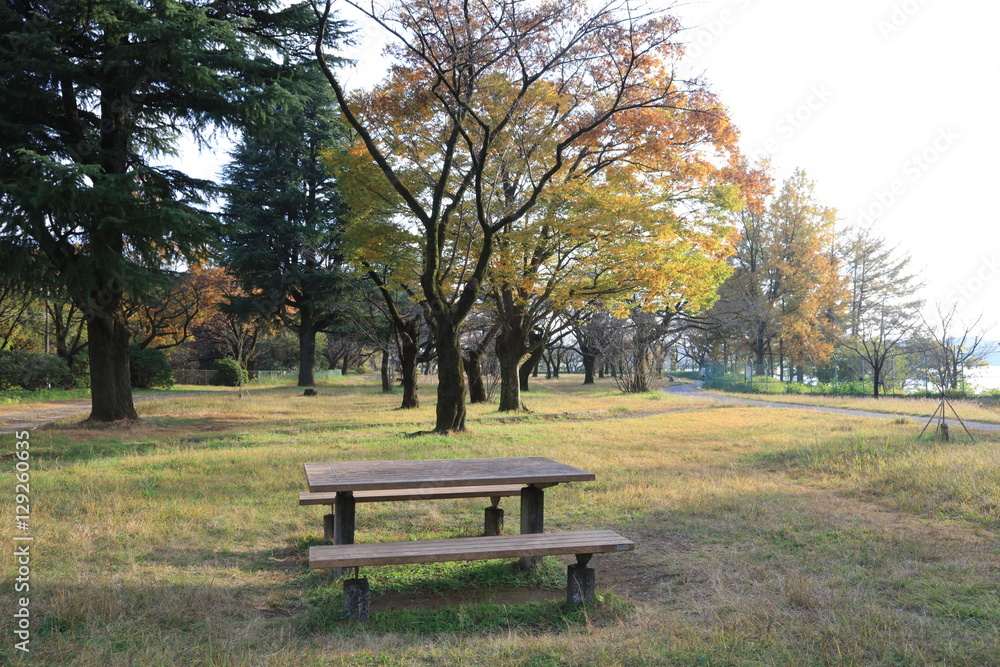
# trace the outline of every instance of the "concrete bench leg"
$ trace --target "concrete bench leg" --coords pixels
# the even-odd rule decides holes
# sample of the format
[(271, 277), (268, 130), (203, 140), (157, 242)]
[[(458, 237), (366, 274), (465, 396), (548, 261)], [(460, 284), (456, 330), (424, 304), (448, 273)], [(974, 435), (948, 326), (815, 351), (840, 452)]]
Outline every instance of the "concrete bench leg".
[(500, 499), (499, 495), (491, 498), (491, 507), (485, 508), (484, 532), (484, 536), (497, 536), (501, 535), (503, 531), (504, 515), (504, 510), (498, 506)]
[(370, 588), (368, 580), (365, 578), (344, 579), (344, 610), (349, 620), (363, 622), (368, 620), (370, 616)]
[(587, 604), (594, 602), (596, 598), (595, 593), (595, 570), (588, 565), (592, 554), (577, 554), (577, 563), (568, 565), (567, 574), (567, 602), (574, 605)]

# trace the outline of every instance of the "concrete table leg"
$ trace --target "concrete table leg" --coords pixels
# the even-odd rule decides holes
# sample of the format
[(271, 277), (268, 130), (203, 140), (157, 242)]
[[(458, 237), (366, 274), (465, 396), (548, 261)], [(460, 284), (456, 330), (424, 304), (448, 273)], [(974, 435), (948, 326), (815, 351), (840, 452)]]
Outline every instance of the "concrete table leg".
[[(520, 529), (521, 534), (536, 533), (544, 532), (543, 528), (544, 504), (544, 489), (531, 486), (522, 488), (520, 496), (521, 502)], [(535, 567), (540, 559), (539, 557), (522, 557), (520, 561), (521, 567), (526, 570)]]
[[(338, 492), (335, 499), (333, 525), (333, 544), (353, 544), (355, 528), (355, 499), (352, 492)], [(341, 577), (345, 572), (345, 568), (330, 568), (334, 577)]]

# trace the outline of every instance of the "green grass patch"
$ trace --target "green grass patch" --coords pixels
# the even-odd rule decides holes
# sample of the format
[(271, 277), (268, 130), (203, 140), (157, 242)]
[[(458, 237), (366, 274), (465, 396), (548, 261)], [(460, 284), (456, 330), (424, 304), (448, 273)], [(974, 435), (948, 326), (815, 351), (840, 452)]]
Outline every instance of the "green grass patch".
[(38, 390), (12, 389), (0, 391), (0, 405), (13, 405), (62, 400), (70, 400), (90, 398), (90, 388), (78, 388), (76, 389), (44, 389)]
[[(339, 581), (317, 586), (308, 594), (307, 613), (300, 618), (299, 629), (304, 632), (334, 631), (355, 634), (361, 626), (369, 631), (417, 634), (509, 632), (516, 629), (537, 632), (562, 631), (586, 622), (607, 624), (635, 613), (633, 604), (613, 594), (600, 595), (597, 603), (587, 608), (577, 608), (560, 601), (528, 602), (510, 604), (495, 600), (472, 603), (433, 605), (430, 609), (411, 602), (391, 611), (373, 613), (371, 622), (360, 626), (348, 622), (344, 613), (342, 587)], [(561, 589), (565, 586), (566, 566), (556, 558), (545, 558), (534, 570), (524, 571), (515, 562), (498, 560), (466, 563), (435, 563), (367, 569), (366, 574), (374, 599), (387, 594), (428, 597), (461, 591), (465, 594), (499, 590), (502, 599), (504, 588)]]

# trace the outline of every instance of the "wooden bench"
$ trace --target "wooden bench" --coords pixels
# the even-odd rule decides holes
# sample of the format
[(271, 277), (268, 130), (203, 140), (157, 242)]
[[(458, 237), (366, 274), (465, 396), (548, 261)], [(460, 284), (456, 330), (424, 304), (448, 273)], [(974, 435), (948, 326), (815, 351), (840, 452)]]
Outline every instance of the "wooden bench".
[[(498, 507), (501, 497), (519, 496), (523, 487), (518, 484), (502, 484), (496, 485), (441, 487), (377, 490), (359, 490), (353, 492), (355, 503), (368, 502), (381, 502), (489, 497), (492, 504), (491, 508), (486, 508), (485, 526), (484, 531), (486, 535), (498, 535), (502, 532), (503, 520), (503, 510)], [(299, 492), (299, 505), (331, 505), (331, 512), (324, 516), (324, 537), (331, 542), (337, 542), (336, 517), (333, 509), (336, 503), (337, 492)]]
[[(441, 539), (388, 543), (322, 545), (309, 548), (309, 568), (358, 568), (362, 566), (546, 556), (575, 554), (577, 562), (568, 566), (567, 583), (567, 601), (575, 605), (594, 601), (594, 570), (587, 564), (594, 553), (634, 551), (634, 543), (610, 530), (552, 533), (540, 533), (464, 538)], [(356, 576), (344, 581), (344, 602), (346, 615), (353, 620), (366, 620), (369, 615), (370, 596), (367, 579), (361, 579)]]

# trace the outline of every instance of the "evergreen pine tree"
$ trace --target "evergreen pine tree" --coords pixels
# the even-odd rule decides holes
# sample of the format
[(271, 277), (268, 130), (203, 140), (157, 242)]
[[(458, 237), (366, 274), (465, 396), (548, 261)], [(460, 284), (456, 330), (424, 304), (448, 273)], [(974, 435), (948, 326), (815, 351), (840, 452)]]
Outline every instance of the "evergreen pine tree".
[(268, 110), (253, 105), (255, 90), (303, 53), (310, 38), (310, 15), (303, 4), (286, 7), (273, 0), (241, 0), (237, 2), (174, 0), (6, 0), (0, 7), (0, 129), (0, 250), (6, 269), (56, 276), (87, 316), (92, 398), (91, 422), (136, 419), (130, 388), (129, 333), (123, 307), (123, 294), (140, 295), (168, 266), (196, 256), (215, 235), (215, 224), (203, 206), (213, 184), (155, 164), (157, 160), (173, 154), (185, 129), (202, 138), (213, 128), (247, 117), (263, 116)]

